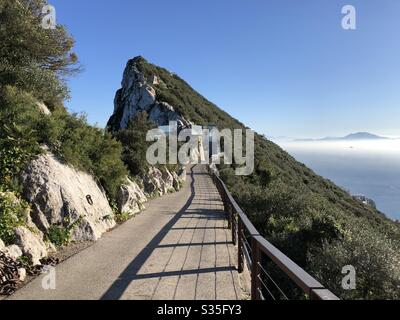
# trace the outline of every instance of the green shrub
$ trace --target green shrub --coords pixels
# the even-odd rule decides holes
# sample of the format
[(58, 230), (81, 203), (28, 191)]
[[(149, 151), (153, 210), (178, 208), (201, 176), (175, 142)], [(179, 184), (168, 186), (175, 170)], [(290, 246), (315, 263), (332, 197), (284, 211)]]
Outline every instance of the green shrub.
[(49, 241), (58, 247), (67, 245), (70, 243), (71, 239), (71, 235), (73, 231), (82, 221), (83, 217), (81, 215), (75, 222), (71, 223), (69, 218), (65, 218), (64, 220), (64, 224), (62, 225), (52, 225), (47, 231), (45, 236), (48, 241)]
[(31, 95), (13, 87), (7, 86), (1, 90), (0, 100), (1, 104), (0, 115), (0, 156), (0, 184), (4, 186), (11, 185), (12, 180), (17, 178), (28, 162), (43, 151), (39, 146), (46, 145), (61, 159), (75, 167), (90, 173), (97, 177), (110, 195), (114, 197), (119, 186), (128, 173), (121, 158), (122, 152), (122, 146), (105, 130), (88, 125), (85, 115), (70, 114), (61, 106), (55, 106), (52, 114), (47, 116), (40, 113), (36, 104), (36, 100)]
[(52, 225), (47, 231), (46, 237), (48, 241), (49, 241), (58, 247), (64, 246), (70, 243), (70, 231), (68, 228), (61, 226)]
[(119, 213), (115, 215), (115, 219), (117, 223), (123, 223), (127, 221), (132, 217), (129, 213), (125, 212), (121, 212), (123, 213)]
[(52, 115), (51, 119), (52, 123), (48, 128), (49, 132), (46, 144), (51, 145), (51, 150), (68, 163), (79, 169), (86, 171), (95, 175), (111, 196), (114, 197), (118, 188), (127, 174), (127, 171), (122, 160), (122, 148), (121, 144), (112, 138), (111, 134), (102, 129), (88, 125), (85, 116), (71, 115), (65, 111), (59, 110)]
[(6, 86), (0, 89), (0, 186), (9, 190), (15, 189), (16, 180), (28, 162), (41, 152), (41, 151), (35, 126), (40, 116), (35, 108), (34, 99), (31, 95), (22, 92), (13, 87)]

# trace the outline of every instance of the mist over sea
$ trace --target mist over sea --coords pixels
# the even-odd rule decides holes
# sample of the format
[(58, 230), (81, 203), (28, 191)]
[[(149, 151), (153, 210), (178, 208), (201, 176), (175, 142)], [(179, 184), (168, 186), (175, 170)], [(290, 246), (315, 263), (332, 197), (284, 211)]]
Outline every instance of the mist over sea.
[(400, 139), (390, 139), (386, 140), (322, 141), (274, 141), (298, 160), (306, 165), (320, 175), (332, 181), (352, 194), (361, 194), (375, 201), (378, 209), (392, 219), (400, 220)]

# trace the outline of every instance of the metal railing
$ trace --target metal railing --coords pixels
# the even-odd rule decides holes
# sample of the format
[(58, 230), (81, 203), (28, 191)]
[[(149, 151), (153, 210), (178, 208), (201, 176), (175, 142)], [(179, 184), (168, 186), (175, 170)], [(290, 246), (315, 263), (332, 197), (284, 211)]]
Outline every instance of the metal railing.
[(264, 238), (259, 233), (249, 219), (236, 202), (220, 177), (211, 170), (210, 173), (221, 197), (224, 205), (224, 209), (228, 216), (228, 226), (232, 233), (232, 238), (233, 244), (238, 246), (238, 272), (242, 273), (244, 269), (244, 263), (246, 263), (251, 275), (251, 300), (264, 300), (266, 295), (274, 300), (283, 299), (289, 299), (267, 270), (263, 261), (268, 259), (298, 288), (310, 299), (315, 300), (339, 300), (339, 298), (330, 291)]

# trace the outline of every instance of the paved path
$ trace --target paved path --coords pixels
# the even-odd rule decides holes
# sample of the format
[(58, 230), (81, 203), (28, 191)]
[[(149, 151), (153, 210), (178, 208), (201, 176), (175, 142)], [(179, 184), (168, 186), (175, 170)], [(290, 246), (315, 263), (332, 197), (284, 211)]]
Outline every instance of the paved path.
[(43, 299), (47, 300), (72, 299), (178, 299), (207, 299), (211, 300), (240, 299), (238, 279), (234, 258), (234, 250), (222, 209), (222, 203), (214, 185), (204, 166), (194, 166), (188, 173), (187, 180), (183, 189), (179, 192), (149, 201), (146, 210), (138, 216), (105, 235), (95, 244), (60, 264), (56, 269), (56, 290), (42, 290), (42, 278), (38, 277), (13, 295), (9, 299)]

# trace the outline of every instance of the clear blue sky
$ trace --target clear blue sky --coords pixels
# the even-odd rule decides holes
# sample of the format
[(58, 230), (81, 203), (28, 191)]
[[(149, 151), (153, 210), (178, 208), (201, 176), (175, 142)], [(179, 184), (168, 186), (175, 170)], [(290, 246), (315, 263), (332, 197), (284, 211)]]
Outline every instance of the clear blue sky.
[[(154, 0), (150, 1), (122, 0), (49, 0), (56, 8), (58, 22), (66, 25), (76, 40), (76, 51), (86, 71), (69, 81), (73, 99), (67, 104), (71, 110), (88, 114), (89, 121), (104, 126), (112, 112), (115, 92), (120, 86), (123, 70), (128, 59), (139, 55), (178, 74), (192, 85), (199, 92), (253, 129), (271, 136), (312, 137), (346, 134), (357, 131), (368, 131), (379, 134), (400, 135), (400, 1), (396, 0), (216, 0)], [(357, 30), (351, 31), (341, 29), (341, 8), (346, 4), (353, 4), (357, 10)]]

